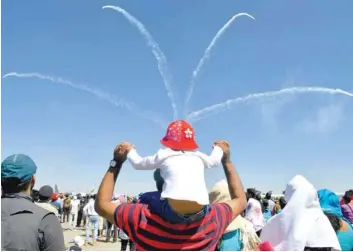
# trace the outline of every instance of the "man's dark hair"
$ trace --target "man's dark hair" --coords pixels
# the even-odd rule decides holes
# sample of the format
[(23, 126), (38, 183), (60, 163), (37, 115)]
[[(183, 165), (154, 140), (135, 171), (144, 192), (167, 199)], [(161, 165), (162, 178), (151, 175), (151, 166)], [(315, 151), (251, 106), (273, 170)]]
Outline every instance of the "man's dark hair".
[(281, 207), (281, 209), (285, 209), (283, 208), (285, 207), (287, 203), (284, 197), (281, 197), (279, 200), (279, 204)]
[(153, 177), (154, 175), (154, 179), (156, 183), (156, 187), (159, 192), (162, 192), (164, 183), (164, 179), (161, 177), (160, 173), (160, 169), (156, 169), (154, 172)]
[(351, 202), (353, 195), (353, 190), (350, 190), (346, 191), (343, 197), (343, 199), (345, 203), (345, 204), (349, 204)]
[(270, 200), (272, 196), (272, 192), (270, 191), (266, 193), (265, 198), (265, 199)]
[(247, 189), (247, 196), (248, 198), (252, 198), (256, 199), (256, 190), (254, 188), (251, 188)]
[(20, 180), (21, 179), (12, 177), (13, 178), (2, 178), (1, 180), (1, 184), (3, 192), (3, 194), (9, 194), (18, 193), (26, 191), (30, 188), (31, 184), (31, 180), (29, 180), (23, 183), (22, 184)]
[(335, 231), (336, 232), (340, 230), (342, 226), (340, 219), (340, 218), (335, 215), (329, 213), (325, 213), (325, 214), (329, 220), (332, 226)]
[(261, 207), (262, 205), (262, 212), (263, 212), (269, 207), (269, 203), (267, 199), (264, 199), (262, 202)]
[(39, 200), (39, 191), (34, 189), (33, 189), (31, 193), (32, 198), (34, 202), (38, 202)]
[(92, 194), (90, 198), (94, 199), (95, 201), (96, 197), (96, 194)]
[(39, 201), (49, 201), (50, 198), (42, 196), (43, 195), (39, 195)]
[(261, 201), (262, 197), (261, 199), (261, 192), (260, 191), (256, 191), (256, 199), (259, 201)]
[(158, 191), (160, 192), (164, 191), (163, 190), (164, 181), (158, 181), (160, 182), (156, 182), (156, 186)]

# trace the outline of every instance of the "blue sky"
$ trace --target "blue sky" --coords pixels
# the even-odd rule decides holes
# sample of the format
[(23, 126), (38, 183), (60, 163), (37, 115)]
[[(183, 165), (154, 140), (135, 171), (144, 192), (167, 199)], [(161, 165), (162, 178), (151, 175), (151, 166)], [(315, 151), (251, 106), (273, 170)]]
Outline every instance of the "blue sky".
[[(199, 74), (190, 104), (191, 112), (226, 100), (251, 94), (296, 86), (319, 86), (353, 91), (353, 62), (352, 1), (252, 1), (184, 1), (73, 1), (16, 1), (4, 0), (2, 4), (2, 75), (11, 72), (33, 72), (65, 78), (77, 83), (97, 88), (133, 104), (141, 110), (155, 111), (169, 123), (173, 118), (173, 111), (154, 57), (144, 38), (121, 14), (110, 9), (102, 10), (103, 5), (119, 5), (142, 22), (153, 36), (168, 59), (168, 65), (173, 81), (172, 85), (179, 111), (183, 111), (183, 100), (194, 69), (214, 35), (233, 14), (247, 12), (255, 17), (256, 21), (243, 17), (238, 18), (221, 37)], [(339, 191), (352, 187), (353, 149), (353, 98), (340, 95), (311, 93), (306, 94), (277, 96), (266, 100), (262, 99), (240, 104), (233, 109), (195, 122), (196, 137), (202, 151), (209, 152), (214, 139), (225, 139), (231, 143), (233, 159), (242, 178), (245, 187), (256, 187), (261, 190), (280, 192), (290, 178), (296, 174), (304, 174), (318, 189), (324, 187)], [(123, 140), (133, 142), (141, 155), (153, 154), (160, 147), (159, 140), (166, 130), (151, 121), (85, 92), (45, 80), (10, 77), (2, 80), (2, 158), (13, 153), (27, 153), (38, 163), (37, 186), (57, 183), (61, 190), (85, 191), (99, 184), (109, 164), (114, 146)], [(116, 187), (117, 193), (135, 193), (154, 189), (152, 172), (136, 171), (128, 164), (123, 168)], [(206, 171), (206, 179), (209, 186), (224, 176), (222, 168)]]

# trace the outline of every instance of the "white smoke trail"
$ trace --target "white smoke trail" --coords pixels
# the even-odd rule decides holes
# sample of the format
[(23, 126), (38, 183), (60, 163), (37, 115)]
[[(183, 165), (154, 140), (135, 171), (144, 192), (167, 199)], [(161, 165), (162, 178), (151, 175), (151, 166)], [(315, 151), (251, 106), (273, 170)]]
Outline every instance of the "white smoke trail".
[(130, 102), (127, 102), (121, 99), (118, 100), (113, 96), (105, 92), (98, 89), (89, 87), (85, 85), (79, 84), (74, 83), (70, 81), (59, 77), (55, 77), (44, 75), (37, 73), (23, 73), (12, 72), (5, 74), (2, 78), (12, 77), (25, 78), (38, 78), (44, 80), (48, 80), (54, 83), (69, 86), (74, 88), (80, 90), (87, 92), (95, 96), (112, 104), (117, 107), (124, 108), (134, 113), (139, 116), (152, 121), (156, 123), (164, 128), (167, 124), (159, 116), (152, 112), (146, 111), (140, 111), (136, 108), (134, 104)]
[(222, 28), (218, 31), (205, 51), (203, 56), (200, 60), (197, 66), (193, 72), (192, 78), (190, 82), (189, 89), (186, 95), (185, 104), (186, 112), (187, 114), (187, 108), (192, 96), (194, 88), (196, 83), (196, 79), (201, 69), (205, 62), (210, 56), (212, 48), (214, 47), (219, 39), (235, 20), (237, 18), (242, 16), (246, 16), (254, 20), (256, 19), (248, 13), (239, 13), (235, 15), (224, 24)]
[(178, 118), (178, 113), (175, 99), (171, 84), (171, 75), (168, 68), (167, 59), (157, 43), (152, 36), (141, 22), (121, 7), (117, 6), (106, 5), (101, 8), (104, 9), (112, 9), (120, 13), (133, 25), (137, 28), (141, 35), (143, 35), (147, 41), (147, 45), (152, 48), (152, 52), (155, 57), (157, 61), (159, 71), (164, 83), (167, 93), (172, 105), (174, 116), (173, 115), (174, 120)]
[(293, 87), (291, 88), (286, 88), (281, 90), (275, 91), (271, 91), (260, 93), (250, 94), (246, 96), (228, 100), (224, 102), (209, 106), (197, 111), (191, 112), (187, 117), (188, 120), (193, 122), (201, 120), (206, 118), (212, 115), (218, 114), (224, 111), (232, 109), (235, 104), (247, 102), (255, 99), (270, 98), (287, 94), (308, 93), (318, 93), (335, 94), (339, 94), (351, 97), (353, 97), (353, 93), (348, 92), (341, 89), (336, 89), (321, 87)]

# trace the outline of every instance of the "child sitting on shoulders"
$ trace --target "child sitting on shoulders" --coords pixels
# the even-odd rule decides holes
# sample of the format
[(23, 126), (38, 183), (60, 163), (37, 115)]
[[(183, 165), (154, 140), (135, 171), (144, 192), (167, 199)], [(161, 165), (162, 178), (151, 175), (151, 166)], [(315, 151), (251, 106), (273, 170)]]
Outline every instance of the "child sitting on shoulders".
[(160, 142), (166, 149), (160, 149), (154, 156), (141, 157), (130, 143), (122, 143), (123, 147), (128, 151), (127, 158), (135, 169), (140, 170), (149, 170), (160, 169), (160, 174), (164, 181), (161, 199), (167, 199), (168, 203), (160, 212), (162, 216), (180, 222), (183, 217), (179, 216), (175, 216), (171, 213), (171, 209), (177, 210), (178, 213), (182, 213), (186, 219), (193, 217), (188, 215), (200, 212), (197, 216), (202, 216), (205, 208), (209, 203), (208, 193), (204, 177), (204, 172), (205, 168), (217, 167), (221, 164), (221, 160), (223, 156), (223, 150), (218, 146), (214, 145), (210, 156), (198, 151), (198, 146), (195, 140), (194, 130), (190, 124), (183, 120), (179, 120), (171, 123), (168, 127), (166, 135)]

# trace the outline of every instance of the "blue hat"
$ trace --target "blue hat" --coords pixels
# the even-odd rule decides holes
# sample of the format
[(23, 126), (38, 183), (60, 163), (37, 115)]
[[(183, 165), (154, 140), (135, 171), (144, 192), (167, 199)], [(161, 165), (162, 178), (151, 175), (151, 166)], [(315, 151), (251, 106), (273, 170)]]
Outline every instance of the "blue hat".
[(7, 178), (17, 178), (21, 181), (19, 182), (22, 183), (29, 181), (34, 174), (36, 173), (37, 167), (33, 160), (28, 156), (23, 154), (15, 154), (8, 157), (4, 160), (3, 161), (1, 165), (1, 177), (6, 179)]

